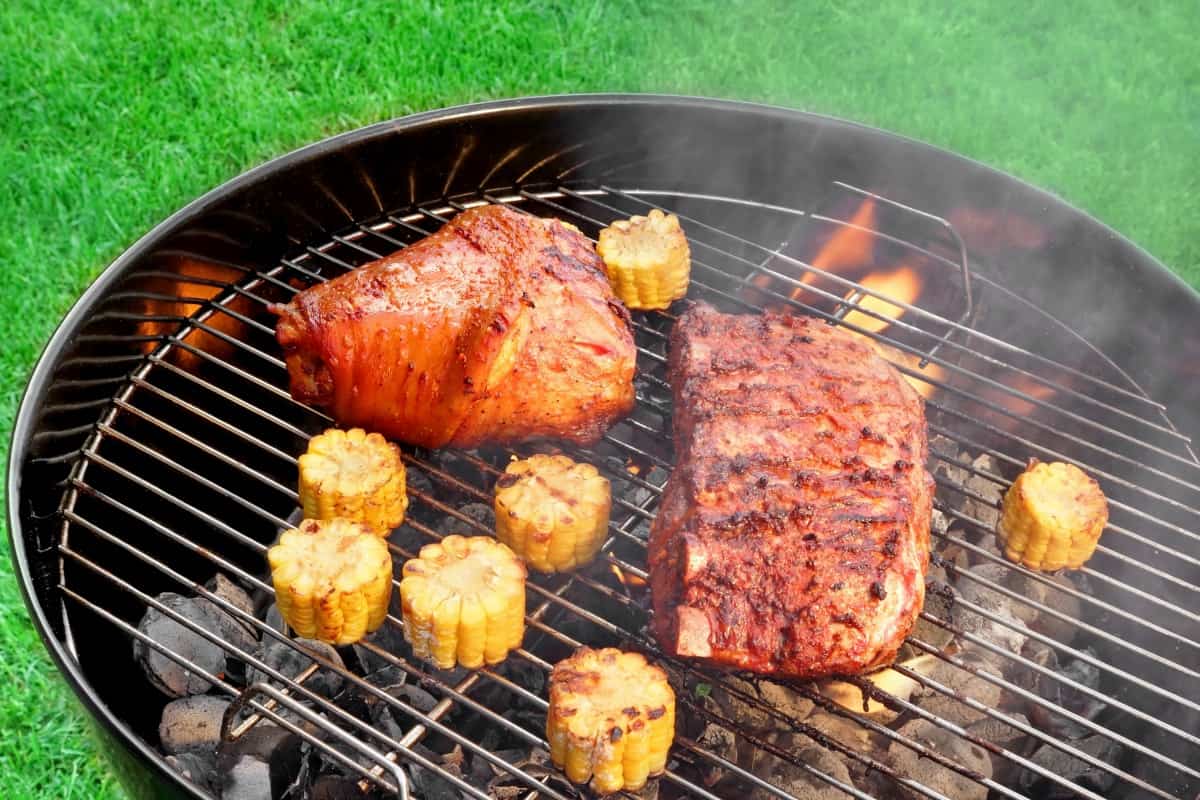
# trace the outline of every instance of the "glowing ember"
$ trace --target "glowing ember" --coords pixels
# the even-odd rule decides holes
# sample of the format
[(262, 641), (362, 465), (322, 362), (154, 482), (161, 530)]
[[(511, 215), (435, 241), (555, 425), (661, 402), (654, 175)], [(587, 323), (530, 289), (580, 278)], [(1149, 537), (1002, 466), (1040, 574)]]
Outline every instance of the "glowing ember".
[[(817, 682), (817, 687), (821, 694), (847, 709), (873, 717), (882, 717), (890, 722), (898, 713), (865, 695), (861, 688), (853, 683), (832, 679)], [(908, 700), (920, 690), (921, 684), (915, 679), (892, 668), (885, 668), (861, 677), (864, 681), (893, 696)], [(900, 664), (921, 676), (928, 676), (938, 662), (938, 657), (928, 654), (920, 654)]]
[[(140, 312), (149, 318), (139, 323), (137, 333), (148, 340), (141, 346), (146, 353), (161, 345), (161, 337), (175, 333), (187, 318), (199, 312), (204, 304), (223, 291), (225, 282), (233, 282), (245, 274), (233, 268), (204, 261), (185, 259), (174, 265), (173, 271), (179, 272), (177, 277), (154, 277), (142, 286), (148, 297), (142, 301)], [(243, 323), (232, 315), (219, 311), (207, 317), (203, 324), (209, 330), (194, 328), (180, 340), (196, 350), (223, 356), (233, 350), (233, 345), (224, 337), (241, 338)], [(169, 358), (187, 371), (196, 371), (203, 359), (186, 348), (174, 347)], [(244, 315), (252, 312), (252, 304), (245, 296), (237, 296), (225, 303), (225, 307)]]

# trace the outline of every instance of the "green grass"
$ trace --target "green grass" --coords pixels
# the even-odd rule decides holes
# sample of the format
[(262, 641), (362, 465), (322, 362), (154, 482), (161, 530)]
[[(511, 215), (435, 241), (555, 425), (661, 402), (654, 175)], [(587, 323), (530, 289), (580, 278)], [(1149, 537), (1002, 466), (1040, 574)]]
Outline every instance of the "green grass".
[[(1200, 282), (1200, 13), (1194, 0), (1041, 3), (1022, 10), (1008, 2), (957, 2), (931, 13), (926, 3), (671, 2), (253, 2), (246, 0), (129, 3), (116, 0), (9, 0), (0, 11), (0, 416), (5, 444), (19, 394), (37, 353), (70, 303), (113, 257), (150, 226), (195, 196), (266, 159), (326, 135), (414, 111), (495, 97), (578, 91), (665, 91), (755, 99), (839, 115), (923, 139), (985, 161), (1059, 193), (1130, 236), (1197, 286)], [(28, 622), (6, 556), (0, 563), (0, 769), (7, 797), (118, 797), (119, 793)]]

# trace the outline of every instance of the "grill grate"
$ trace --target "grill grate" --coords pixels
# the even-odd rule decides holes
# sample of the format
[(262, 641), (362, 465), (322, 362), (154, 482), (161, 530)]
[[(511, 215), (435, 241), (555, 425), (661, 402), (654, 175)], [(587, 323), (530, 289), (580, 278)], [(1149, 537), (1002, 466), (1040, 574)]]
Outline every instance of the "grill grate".
[[(269, 596), (262, 554), (295, 509), (295, 457), (330, 418), (291, 399), (264, 305), (404, 246), (438, 228), (456, 210), (491, 201), (569, 220), (591, 235), (610, 220), (656, 206), (679, 212), (693, 246), (692, 294), (733, 310), (783, 304), (849, 327), (892, 347), (901, 372), (930, 386), (930, 430), (972, 453), (991, 455), (995, 470), (951, 454), (931, 453), (932, 460), (999, 487), (1029, 457), (1073, 461), (1098, 478), (1110, 499), (1113, 519), (1095, 558), (1081, 571), (1092, 587), (1086, 592), (1010, 563), (967, 534), (934, 530), (935, 553), (954, 546), (1051, 589), (1043, 602), (968, 570), (956, 576), (1058, 621), (1095, 644), (1095, 651), (1039, 633), (960, 595), (953, 607), (1100, 670), (1098, 690), (926, 610), (921, 620), (1023, 671), (1106, 704), (1106, 713), (1093, 720), (915, 635), (911, 648), (964, 670), (1052, 717), (1061, 717), (1120, 745), (1127, 757), (1113, 764), (902, 664), (894, 669), (924, 688), (1111, 774), (1125, 790), (1168, 799), (1200, 779), (1199, 686), (1200, 642), (1194, 582), (1200, 472), (1187, 438), (1173, 429), (1159, 404), (1092, 371), (1068, 367), (966, 323), (895, 298), (733, 232), (714, 220), (727, 213), (754, 212), (783, 227), (851, 225), (829, 216), (717, 198), (579, 184), (480, 193), (365, 221), (264, 271), (239, 266), (240, 280), (187, 279), (217, 291), (213, 297), (183, 298), (198, 311), (159, 313), (179, 297), (131, 292), (150, 312), (127, 314), (132, 321), (160, 324), (166, 332), (145, 334), (148, 354), (113, 400), (72, 473), (63, 509), (61, 585), (68, 627), (88, 624), (84, 610), (196, 672), (257, 715), (225, 733), (234, 738), (262, 717), (283, 726), (386, 792), (409, 795), (408, 775), (397, 764), (417, 763), (471, 797), (489, 796), (422, 754), (417, 743), (434, 733), (482, 759), (534, 794), (566, 798), (564, 786), (512, 763), (465, 734), (479, 718), (532, 747), (546, 748), (538, 722), (510, 720), (493, 698), (507, 697), (544, 711), (546, 702), (501, 666), (459, 675), (434, 672), (374, 642), (361, 646), (433, 693), (440, 702), (425, 712), (321, 656), (313, 660), (381, 702), (408, 725), (403, 736), (393, 737), (341, 710), (304, 685), (311, 672), (292, 680), (172, 611), (153, 597), (162, 590), (194, 591), (272, 639), (290, 639), (197, 584), (216, 569)], [(642, 628), (646, 612), (618, 576), (644, 580), (644, 536), (671, 466), (665, 356), (672, 315), (659, 313), (638, 318), (638, 409), (590, 451), (566, 446), (567, 454), (596, 463), (615, 485), (612, 530), (599, 564), (570, 576), (531, 577), (527, 645), (509, 658), (536, 672), (577, 644), (624, 643), (665, 662), (686, 686), (711, 686), (920, 797), (944, 796), (885, 760), (787, 715), (713, 671), (664, 658)], [(491, 532), (444, 497), (491, 503), (490, 486), (511, 452), (488, 448), (478, 453), (405, 451), (410, 469), (428, 480), (410, 482), (411, 516), (390, 544), (398, 564), (442, 533), (422, 519), (421, 508), (479, 532)], [(203, 670), (137, 630), (135, 621), (151, 606), (272, 678), (245, 690)], [(1024, 794), (867, 715), (838, 704), (807, 684), (792, 686), (815, 706), (986, 787), (993, 796), (1019, 798)], [(1000, 748), (913, 702), (855, 678), (861, 691), (910, 719), (920, 718), (1080, 797), (1105, 797), (1017, 752)], [(788, 793), (687, 736), (679, 736), (662, 789), (689, 796), (716, 797), (692, 776), (696, 766), (718, 769), (779, 798)], [(681, 712), (732, 730), (756, 748), (855, 798), (873, 795), (801, 760), (792, 749), (751, 733), (692, 692), (680, 692)], [(935, 269), (939, 281), (1013, 299), (1004, 287), (976, 273), (967, 280), (955, 253), (936, 237), (918, 242), (882, 237)], [(939, 474), (937, 509), (971, 534), (989, 534), (988, 524), (945, 500), (955, 495), (994, 507), (994, 502), (958, 480)], [(906, 313), (895, 321), (865, 296)], [(1141, 760), (1155, 763), (1154, 781), (1133, 767)], [(1068, 598), (1080, 606), (1078, 617), (1059, 608)]]

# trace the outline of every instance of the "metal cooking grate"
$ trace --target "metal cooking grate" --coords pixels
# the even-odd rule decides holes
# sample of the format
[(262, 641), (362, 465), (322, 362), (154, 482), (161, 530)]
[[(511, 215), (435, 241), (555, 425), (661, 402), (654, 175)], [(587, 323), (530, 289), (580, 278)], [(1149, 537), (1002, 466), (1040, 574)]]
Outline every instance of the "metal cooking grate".
[[(268, 595), (264, 550), (296, 508), (295, 457), (330, 418), (291, 399), (265, 304), (394, 251), (437, 229), (456, 210), (489, 201), (568, 219), (592, 237), (607, 221), (655, 206), (680, 211), (695, 257), (691, 293), (734, 311), (781, 303), (846, 325), (894, 347), (900, 371), (937, 389), (929, 401), (930, 429), (973, 455), (990, 454), (997, 469), (982, 468), (956, 454), (931, 453), (932, 459), (999, 486), (1030, 457), (1075, 461), (1100, 480), (1111, 500), (1112, 521), (1096, 556), (1082, 571), (1091, 588), (1083, 591), (1009, 563), (967, 535), (934, 531), (934, 552), (953, 546), (1046, 586), (1045, 600), (1032, 599), (970, 571), (957, 576), (1071, 627), (1095, 645), (1094, 651), (1027, 629), (1020, 634), (1101, 671), (1100, 690), (1079, 682), (927, 610), (921, 618), (1026, 673), (1107, 704), (1095, 721), (914, 635), (910, 647), (959, 667), (1040, 710), (1121, 745), (1122, 758), (1113, 764), (901, 664), (895, 670), (933, 692), (1113, 775), (1121, 790), (1168, 798), (1200, 781), (1198, 587), (1185, 577), (1196, 565), (1200, 467), (1157, 403), (1084, 369), (1073, 369), (961, 323), (956, 300), (950, 317), (889, 298), (846, 278), (820, 271), (780, 247), (753, 242), (722, 227), (722, 215), (749, 212), (776, 220), (782, 231), (804, 224), (846, 226), (829, 217), (739, 201), (589, 185), (559, 185), (461, 197), (363, 222), (264, 271), (239, 266), (241, 280), (186, 279), (203, 289), (181, 313), (178, 298), (139, 293), (140, 319), (168, 328), (147, 334), (147, 354), (96, 427), (70, 480), (63, 508), (61, 593), (70, 601), (67, 625), (87, 622), (77, 605), (204, 677), (257, 714), (227, 733), (234, 738), (263, 716), (287, 728), (378, 787), (407, 797), (409, 779), (396, 763), (415, 763), (439, 775), (469, 797), (488, 796), (414, 748), (428, 734), (443, 736), (535, 793), (565, 798), (563, 786), (510, 762), (466, 734), (480, 718), (533, 747), (545, 747), (540, 721), (504, 717), (505, 697), (544, 710), (546, 702), (503, 665), (462, 674), (438, 673), (374, 643), (362, 646), (436, 695), (439, 704), (424, 712), (325, 659), (293, 681), (156, 601), (160, 590), (196, 592), (272, 639), (287, 638), (196, 584), (219, 570)], [(699, 684), (713, 687), (905, 788), (913, 796), (943, 797), (915, 775), (901, 774), (879, 757), (786, 715), (713, 671), (664, 658), (642, 628), (646, 616), (635, 593), (617, 579), (644, 580), (644, 536), (670, 468), (670, 392), (663, 375), (671, 314), (659, 313), (635, 320), (639, 354), (638, 409), (590, 451), (566, 446), (568, 454), (596, 463), (614, 484), (612, 534), (598, 563), (573, 575), (530, 578), (527, 646), (509, 658), (536, 674), (577, 644), (624, 643), (665, 662), (689, 690), (679, 692), (682, 713), (736, 730), (740, 726), (692, 690)], [(509, 456), (507, 450), (433, 453), (409, 449), (407, 464), (428, 481), (410, 480), (410, 519), (391, 539), (397, 565), (441, 534), (421, 510), (459, 520), (462, 528), (492, 532), (441, 498), (447, 495), (490, 503), (492, 482)], [(137, 630), (135, 623), (149, 605), (273, 678), (245, 690), (203, 670)], [(1025, 795), (868, 716), (830, 701), (807, 684), (792, 687), (824, 710), (986, 787), (996, 798)], [(686, 735), (678, 737), (661, 791), (715, 798), (694, 776), (696, 765), (719, 770), (779, 797), (791, 796)], [(856, 680), (862, 690), (910, 718), (924, 719), (1069, 792), (1094, 799), (1105, 795), (1046, 768), (1022, 753), (1004, 750), (908, 700)], [(307, 688), (307, 679), (317, 670), (335, 671), (389, 708), (407, 727), (399, 738), (362, 722)], [(873, 796), (799, 759), (793, 748), (740, 730), (749, 744), (856, 798)], [(938, 509), (963, 529), (987, 534), (986, 523), (944, 501), (948, 493), (992, 503), (960, 481), (938, 475)], [(957, 252), (928, 242), (889, 241), (926, 259), (962, 297)], [(1017, 631), (1014, 619), (959, 596), (954, 611)], [(857, 305), (863, 297), (875, 297), (906, 314), (894, 321), (877, 304)], [(1001, 294), (1004, 288), (976, 274), (965, 286)]]

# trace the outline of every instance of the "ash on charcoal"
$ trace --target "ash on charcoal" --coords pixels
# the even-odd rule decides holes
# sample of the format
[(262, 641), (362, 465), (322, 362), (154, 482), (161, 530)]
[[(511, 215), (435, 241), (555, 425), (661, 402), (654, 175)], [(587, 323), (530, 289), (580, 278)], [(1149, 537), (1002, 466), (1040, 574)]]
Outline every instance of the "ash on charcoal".
[[(967, 495), (962, 502), (962, 510), (965, 515), (977, 521), (982, 529), (980, 536), (991, 536), (999, 519), (1000, 513), (997, 507), (1003, 496), (1003, 487), (992, 480), (977, 474), (971, 473), (966, 478), (962, 485), (983, 500)], [(990, 454), (983, 454), (973, 460), (972, 465), (978, 471), (994, 475), (999, 474), (996, 465)]]
[(225, 698), (207, 695), (197, 695), (177, 699), (167, 704), (164, 708), (158, 730), (162, 748), (166, 753), (176, 755), (191, 751), (201, 751), (212, 754), (220, 740), (222, 718), (231, 701)]
[(935, 535), (944, 535), (948, 532), (952, 519), (935, 507), (931, 513), (931, 529)]
[[(260, 658), (265, 664), (293, 680), (306, 669), (317, 663), (311, 656), (318, 657), (340, 669), (345, 668), (342, 658), (334, 647), (326, 643), (314, 640), (299, 638), (287, 641), (280, 641), (272, 637), (263, 645)], [(344, 682), (342, 676), (332, 669), (321, 666), (302, 683), (308, 690), (331, 699), (341, 690)], [(280, 685), (265, 672), (251, 668), (247, 677), (248, 683), (264, 682), (274, 685)]]
[[(240, 611), (251, 617), (255, 615), (254, 603), (249, 594), (239, 585), (228, 578), (224, 574), (218, 573), (204, 585), (207, 590)], [(228, 615), (245, 628), (251, 636), (257, 639), (257, 631), (252, 625), (237, 618), (230, 614)]]
[[(988, 788), (977, 780), (922, 756), (898, 740), (891, 744), (887, 753), (887, 762), (902, 776), (916, 781), (938, 793), (956, 800), (987, 800)], [(897, 732), (960, 765), (973, 776), (992, 778), (992, 764), (988, 753), (982, 748), (925, 720), (918, 719), (905, 724)], [(905, 787), (893, 785), (890, 790), (895, 797), (915, 800), (923, 795)]]
[[(1088, 720), (1094, 719), (1106, 708), (1106, 704), (1085, 692), (1048, 675), (1038, 674), (1026, 688), (1031, 688), (1053, 705), (1064, 708)], [(1053, 671), (1056, 675), (1064, 677), (1090, 689), (1098, 690), (1101, 678), (1099, 667), (1079, 659), (1073, 659), (1062, 664), (1053, 649), (1043, 643), (1031, 641), (1026, 650), (1026, 656), (1036, 663)], [(1044, 705), (1031, 703), (1028, 712), (1029, 718), (1036, 726), (1061, 739), (1073, 740), (1085, 737), (1092, 733), (1091, 729), (1061, 714), (1055, 713)], [(1094, 656), (1094, 651), (1086, 647), (1083, 652)]]
[[(953, 619), (952, 614), (954, 591), (946, 581), (946, 577), (951, 570), (947, 570), (937, 558), (938, 563), (932, 563), (926, 584), (925, 599), (923, 609), (938, 620), (949, 621)], [(918, 617), (911, 632), (911, 637), (940, 651), (946, 647), (954, 637), (954, 632), (941, 625), (922, 617)], [(895, 660), (902, 663), (922, 656), (927, 652), (906, 642), (901, 647)]]
[[(820, 734), (857, 753), (870, 753), (878, 743), (876, 734), (852, 719), (817, 708), (805, 721), (805, 725), (816, 729)], [(798, 734), (804, 738), (797, 740), (802, 743), (813, 741), (819, 745), (826, 746), (818, 737), (810, 737), (806, 734)], [(850, 765), (852, 772), (862, 767), (861, 762), (851, 760)]]
[[(998, 618), (994, 621), (967, 607), (962, 601), (954, 604), (952, 619), (963, 630), (1015, 653), (1019, 652), (1028, 638), (1024, 632), (1026, 628), (1023, 622), (1015, 616), (1011, 608), (1012, 600), (968, 576), (963, 576), (956, 582), (956, 589), (960, 599), (976, 606)], [(997, 584), (1009, 570), (1001, 564), (982, 564), (971, 569), (968, 573)]]
[[(928, 677), (955, 693), (960, 697), (968, 697), (990, 709), (997, 709), (1004, 693), (1000, 686), (946, 661), (939, 660), (928, 672)], [(971, 707), (953, 695), (948, 695), (929, 687), (918, 702), (923, 709), (955, 724), (966, 726), (988, 718), (983, 712)], [(979, 671), (998, 675), (993, 667), (984, 659), (974, 652), (966, 651), (957, 656), (963, 663)]]
[[(732, 732), (718, 725), (709, 723), (696, 739), (697, 744), (709, 752), (731, 763), (737, 763), (738, 745), (737, 736)], [(720, 766), (704, 760), (701, 769), (701, 782), (707, 787), (712, 787), (724, 777), (726, 770)]]
[[(719, 712), (740, 727), (744, 727), (752, 731), (763, 731), (788, 728), (786, 720), (801, 722), (813, 711), (814, 703), (808, 697), (785, 685), (767, 679), (747, 680), (729, 675), (711, 688), (710, 700), (716, 703)], [(769, 713), (768, 708), (777, 712), (783, 719)]]
[(215, 754), (206, 754), (198, 752), (186, 752), (176, 755), (167, 755), (165, 759), (169, 766), (185, 778), (195, 784), (201, 789), (208, 792), (216, 792), (218, 788), (218, 777), (216, 773)]
[(1079, 631), (1077, 620), (1081, 619), (1082, 602), (1079, 597), (1060, 590), (1056, 586), (1074, 590), (1074, 583), (1065, 575), (1055, 574), (1043, 575), (1053, 586), (1012, 570), (1008, 579), (1009, 587), (1065, 615), (1067, 619), (1030, 609), (1030, 619), (1025, 619), (1021, 610), (1030, 608), (1024, 604), (1015, 604), (1014, 611), (1031, 628), (1063, 644), (1071, 644)]
[[(245, 653), (253, 653), (259, 642), (257, 631), (243, 623), (206, 598), (196, 598), (197, 604), (204, 607), (222, 639), (233, 647)], [(229, 660), (230, 667), (236, 666), (240, 669), (245, 665), (242, 660), (230, 655)]]
[[(1058, 776), (1104, 796), (1115, 783), (1115, 776), (1101, 767), (1090, 764), (1045, 743), (1032, 757), (1032, 762)], [(1026, 769), (1018, 778), (1018, 788), (1034, 797), (1054, 800), (1077, 797), (1077, 792)], [(1104, 737), (1096, 735), (1071, 743), (1074, 748), (1107, 764), (1115, 765), (1119, 759), (1122, 751), (1120, 745)]]
[(277, 726), (260, 723), (233, 742), (223, 742), (218, 746), (217, 766), (222, 800), (268, 800), (279, 797), (291, 786), (301, 766), (302, 754), (299, 737)]
[[(810, 800), (840, 800), (847, 796), (842, 790), (800, 766), (769, 754), (764, 754), (754, 774), (794, 797)], [(805, 743), (806, 739), (785, 734), (778, 737), (778, 743), (795, 756), (795, 760), (845, 785), (853, 785), (849, 768), (841, 755), (823, 747)], [(748, 800), (774, 800), (778, 796), (759, 785), (751, 785), (747, 794)]]
[[(1037, 743), (1036, 739), (1009, 722), (988, 716), (977, 721), (966, 727), (969, 733), (1006, 750), (1022, 756), (1028, 755)], [(1019, 712), (1006, 712), (1004, 716), (1018, 724), (1029, 725), (1029, 719)], [(1000, 762), (1010, 763), (1007, 757), (1000, 755), (992, 755), (994, 774), (1000, 776)]]
[[(1027, 735), (1011, 726), (996, 720), (988, 719), (969, 727), (967, 731), (1022, 757), (1027, 758), (1042, 744), (1035, 736)], [(1015, 786), (1025, 771), (1022, 765), (1010, 757), (998, 753), (991, 755), (993, 766), (993, 778), (1005, 786)], [(1020, 722), (1031, 724), (1027, 717), (1017, 712), (1010, 712), (1006, 715)]]
[(442, 535), (457, 534), (467, 536), (475, 536), (495, 530), (494, 511), (492, 506), (477, 502), (473, 502), (459, 506), (456, 510), (463, 516), (477, 523), (479, 528), (451, 514), (445, 514), (438, 521), (435, 527), (436, 531)]
[(965, 460), (957, 442), (939, 434), (929, 438), (928, 445), (930, 453), (931, 471), (946, 478), (957, 485), (962, 485), (965, 481), (968, 474), (967, 470), (945, 459)]
[(271, 603), (266, 613), (264, 622), (270, 629), (286, 636), (288, 628), (285, 620), (275, 604)]
[[(191, 662), (201, 669), (215, 675), (222, 675), (226, 670), (226, 654), (222, 648), (167, 616), (154, 607), (147, 609), (138, 626), (139, 631), (167, 649)], [(207, 692), (212, 686), (209, 682), (141, 641), (136, 639), (133, 644), (133, 653), (150, 682), (170, 697), (179, 697)], [(219, 637), (223, 631), (223, 623), (213, 615), (211, 603), (170, 593), (162, 593), (156, 599), (168, 608), (207, 631)]]

